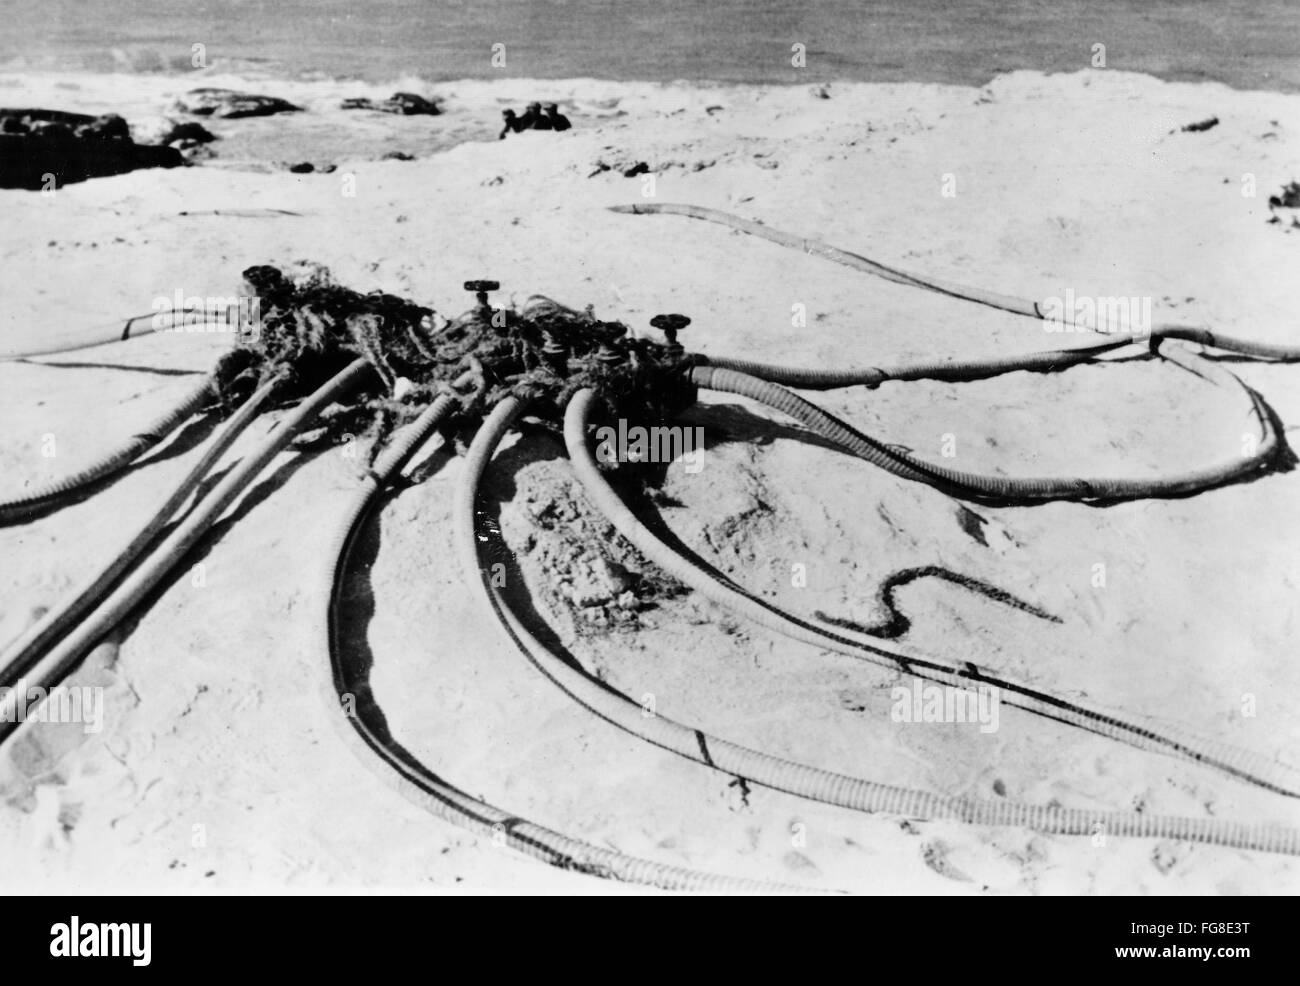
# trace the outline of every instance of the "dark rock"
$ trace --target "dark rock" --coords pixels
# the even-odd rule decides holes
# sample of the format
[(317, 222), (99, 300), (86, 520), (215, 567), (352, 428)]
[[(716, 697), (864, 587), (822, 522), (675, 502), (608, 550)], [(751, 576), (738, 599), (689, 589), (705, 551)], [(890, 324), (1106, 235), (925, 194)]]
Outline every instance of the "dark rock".
[(14, 131), (8, 130), (4, 132), (27, 132), (35, 125), (41, 123), (59, 123), (71, 128), (83, 126), (93, 123), (96, 118), (90, 115), (43, 109), (12, 109), (0, 108), (0, 119), (16, 119), (22, 130)]
[(1220, 121), (1216, 116), (1208, 119), (1186, 125), (1181, 128), (1181, 132), (1201, 132), (1206, 131), (1218, 125)]
[(399, 106), (402, 115), (440, 115), (441, 111), (436, 103), (418, 95), (410, 93), (398, 92), (388, 101)]
[(207, 145), (191, 139), (180, 139), (168, 145), (180, 152), (187, 162), (210, 159), (216, 156)]
[(311, 173), (316, 169), (311, 162), (300, 162), (289, 166), (288, 169), (291, 173)]
[(130, 132), (126, 120), (117, 114), (107, 114), (76, 128), (75, 132), (77, 137), (96, 139), (125, 139), (130, 140)]
[(179, 112), (230, 119), (271, 115), (283, 112), (301, 112), (301, 108), (279, 98), (218, 88), (198, 88), (190, 91), (175, 102), (174, 109)]
[(391, 151), (383, 155), (382, 160), (412, 161), (415, 160), (415, 156), (406, 152), (398, 151)]
[(1300, 208), (1300, 184), (1292, 180), (1288, 185), (1284, 186), (1281, 195), (1270, 196), (1268, 203), (1270, 209), (1281, 208)]
[(75, 140), (77, 136), (76, 132), (70, 127), (61, 123), (42, 121), (38, 121), (32, 124), (28, 132), (31, 136), (64, 144)]
[(185, 162), (179, 152), (172, 147), (136, 144), (132, 140), (125, 120), (114, 113), (98, 117), (47, 110), (0, 110), (0, 187), (40, 190), (94, 178), (125, 173), (141, 168), (182, 166)]
[(639, 175), (645, 174), (650, 172), (650, 168), (647, 163), (642, 161), (635, 164), (622, 172), (624, 177), (635, 177)]
[(180, 141), (194, 142), (200, 144), (208, 143), (219, 139), (198, 122), (183, 122), (176, 124), (165, 132), (160, 143), (169, 144)]
[(346, 98), (340, 106), (344, 109), (360, 109), (404, 115), (441, 115), (441, 110), (435, 102), (413, 93), (398, 92), (387, 100), (378, 101), (367, 98)]

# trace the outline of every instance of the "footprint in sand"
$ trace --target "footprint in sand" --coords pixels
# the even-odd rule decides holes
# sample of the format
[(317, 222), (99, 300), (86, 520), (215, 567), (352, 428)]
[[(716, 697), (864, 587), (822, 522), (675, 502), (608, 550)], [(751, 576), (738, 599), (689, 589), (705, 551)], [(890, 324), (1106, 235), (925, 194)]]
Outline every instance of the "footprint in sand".
[(952, 848), (940, 840), (931, 840), (923, 844), (921, 848), (922, 858), (926, 866), (938, 874), (948, 879), (963, 882), (973, 882), (970, 876), (952, 864), (948, 858)]
[[(105, 755), (104, 740), (140, 700), (116, 667), (118, 642), (109, 639), (91, 651), (81, 666), (62, 683), (66, 695), (78, 694), (81, 712), (79, 721), (43, 721), (34, 717), (21, 726), (0, 753), (0, 804), (27, 814), (34, 847), (41, 851), (66, 849), (81, 812), (81, 806), (94, 795), (118, 784), (130, 772), (115, 758)], [(68, 703), (55, 715), (52, 705), (44, 715), (60, 719), (77, 704)]]

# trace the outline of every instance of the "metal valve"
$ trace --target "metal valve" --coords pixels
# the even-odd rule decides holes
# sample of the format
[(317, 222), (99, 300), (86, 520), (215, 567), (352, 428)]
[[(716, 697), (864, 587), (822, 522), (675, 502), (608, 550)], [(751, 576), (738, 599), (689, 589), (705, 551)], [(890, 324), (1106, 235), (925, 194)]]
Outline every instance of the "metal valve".
[(606, 365), (612, 365), (621, 362), (623, 358), (622, 354), (616, 349), (614, 343), (625, 334), (625, 327), (618, 323), (605, 322), (600, 324), (602, 329), (600, 346), (596, 356), (597, 361)]
[(481, 310), (485, 312), (491, 311), (488, 301), (488, 292), (498, 290), (500, 286), (499, 282), (492, 280), (471, 280), (464, 282), (464, 290), (475, 292), (478, 305)]
[(567, 364), (568, 348), (556, 335), (552, 329), (542, 329), (544, 342), (541, 352), (543, 361), (555, 372), (562, 373)]
[(667, 340), (667, 348), (670, 355), (679, 357), (684, 351), (684, 347), (677, 342), (677, 333), (691, 323), (691, 319), (685, 315), (674, 313), (664, 313), (652, 317), (650, 321), (651, 326), (662, 331)]

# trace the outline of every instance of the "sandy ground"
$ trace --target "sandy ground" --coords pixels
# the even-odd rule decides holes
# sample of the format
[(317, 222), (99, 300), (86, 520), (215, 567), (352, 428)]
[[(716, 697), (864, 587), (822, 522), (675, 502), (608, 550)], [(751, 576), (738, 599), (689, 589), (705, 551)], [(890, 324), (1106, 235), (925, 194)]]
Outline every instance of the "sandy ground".
[[(53, 195), (0, 191), (0, 330), (6, 348), (148, 310), (155, 296), (230, 294), (245, 266), (314, 258), (356, 289), (385, 288), (454, 314), (468, 305), (465, 278), (499, 278), (499, 304), (540, 292), (644, 330), (657, 311), (689, 313), (688, 347), (808, 365), (1030, 352), (1080, 340), (1044, 332), (1042, 324), (881, 281), (702, 222), (608, 213), (605, 204), (676, 200), (724, 209), (940, 277), (1028, 296), (1150, 296), (1155, 318), (1292, 342), (1298, 235), (1269, 220), (1266, 199), (1300, 171), (1300, 98), (1096, 72), (1001, 77), (984, 90), (918, 85), (764, 89), (509, 81), (445, 86), (446, 116), (406, 119), (334, 110), (339, 97), (392, 91), (332, 83), (241, 83), (298, 101), (312, 111), (292, 118), (216, 122), (218, 158), (200, 167), (90, 181)], [(933, 564), (996, 585), (1059, 619), (1054, 622), (933, 578), (900, 589), (909, 645), (954, 661), (971, 660), (1047, 690), (1184, 727), (1293, 762), (1300, 743), (1296, 610), (1299, 477), (1286, 469), (1188, 498), (1117, 505), (970, 506), (811, 443), (762, 409), (713, 393), (692, 416), (709, 435), (704, 469), (670, 468), (658, 518), (713, 566), (789, 609), (878, 622), (878, 586), (899, 570)], [(394, 793), (338, 740), (316, 691), (322, 658), (315, 607), (326, 544), (362, 469), (337, 450), (285, 452), (198, 553), (133, 622), (119, 652), (101, 651), (86, 680), (107, 685), (104, 731), (89, 737), (29, 728), (0, 763), (0, 884), (6, 891), (283, 888), (520, 889), (605, 892), (612, 887), (550, 870), (435, 821)], [(459, 460), (434, 455), (426, 482), (401, 490), (365, 530), (346, 612), (375, 662), (373, 685), (394, 736), (442, 777), (519, 814), (597, 844), (678, 864), (866, 893), (1257, 894), (1300, 890), (1300, 866), (1286, 858), (1183, 843), (1069, 838), (841, 812), (754, 787), (642, 744), (581, 710), (528, 666), (471, 598), (454, 558), (449, 519)], [(532, 433), (501, 453), (488, 484), (538, 611), (577, 660), (658, 711), (760, 749), (881, 781), (989, 798), (1300, 824), (1294, 804), (1206, 771), (1003, 708), (998, 732), (890, 721), (892, 674), (748, 627), (688, 593), (666, 597), (625, 626), (599, 629), (563, 603), (556, 558), (614, 558), (648, 572), (591, 512), (554, 440)], [(827, 393), (816, 400), (873, 435), (935, 458), (951, 438), (957, 467), (1012, 475), (1103, 474), (1154, 476), (1235, 455), (1251, 426), (1240, 401), (1162, 362), (1129, 361), (962, 385), (923, 382)], [(69, 471), (183, 393), (226, 345), (221, 335), (163, 334), (38, 361), (0, 363), (0, 493)], [(191, 432), (89, 499), (30, 523), (0, 529), (0, 637), (8, 638), (111, 552), (199, 456)], [(163, 77), (0, 78), (0, 102), (124, 114), (143, 128), (183, 85)], [(1232, 361), (1221, 363), (1266, 397), (1288, 433), (1300, 420), (1299, 369)], [(493, 141), (501, 105), (559, 99), (576, 130)], [(267, 161), (337, 163), (334, 174), (290, 175)], [(177, 215), (247, 208), (288, 209), (298, 216)], [(1178, 128), (1214, 115), (1221, 124), (1200, 134)], [(377, 160), (392, 149), (420, 155), (412, 162)], [(791, 586), (792, 565), (806, 565), (807, 586)], [(643, 160), (654, 178), (621, 176)], [(229, 460), (271, 425), (255, 426)]]

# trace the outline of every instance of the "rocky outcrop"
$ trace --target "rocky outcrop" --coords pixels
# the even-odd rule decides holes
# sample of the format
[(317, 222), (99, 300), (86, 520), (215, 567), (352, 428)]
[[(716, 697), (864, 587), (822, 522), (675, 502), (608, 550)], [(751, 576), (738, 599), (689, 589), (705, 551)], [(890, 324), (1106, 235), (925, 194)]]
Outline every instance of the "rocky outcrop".
[(398, 92), (387, 100), (374, 100), (367, 98), (353, 98), (345, 99), (342, 104), (342, 109), (362, 109), (402, 115), (440, 115), (442, 111), (434, 101), (412, 93)]
[(0, 187), (51, 190), (90, 178), (120, 174), (143, 168), (180, 166), (185, 162), (179, 151), (171, 147), (134, 143), (125, 120), (114, 113), (98, 117), (41, 109), (0, 109)]
[(273, 115), (284, 112), (300, 112), (301, 108), (280, 98), (219, 88), (199, 88), (190, 91), (178, 99), (173, 107), (173, 111), (202, 116), (209, 116), (228, 119)]
[(160, 143), (165, 144), (170, 144), (181, 141), (190, 141), (200, 144), (204, 144), (217, 140), (217, 137), (200, 124), (192, 121), (176, 123), (164, 133)]

